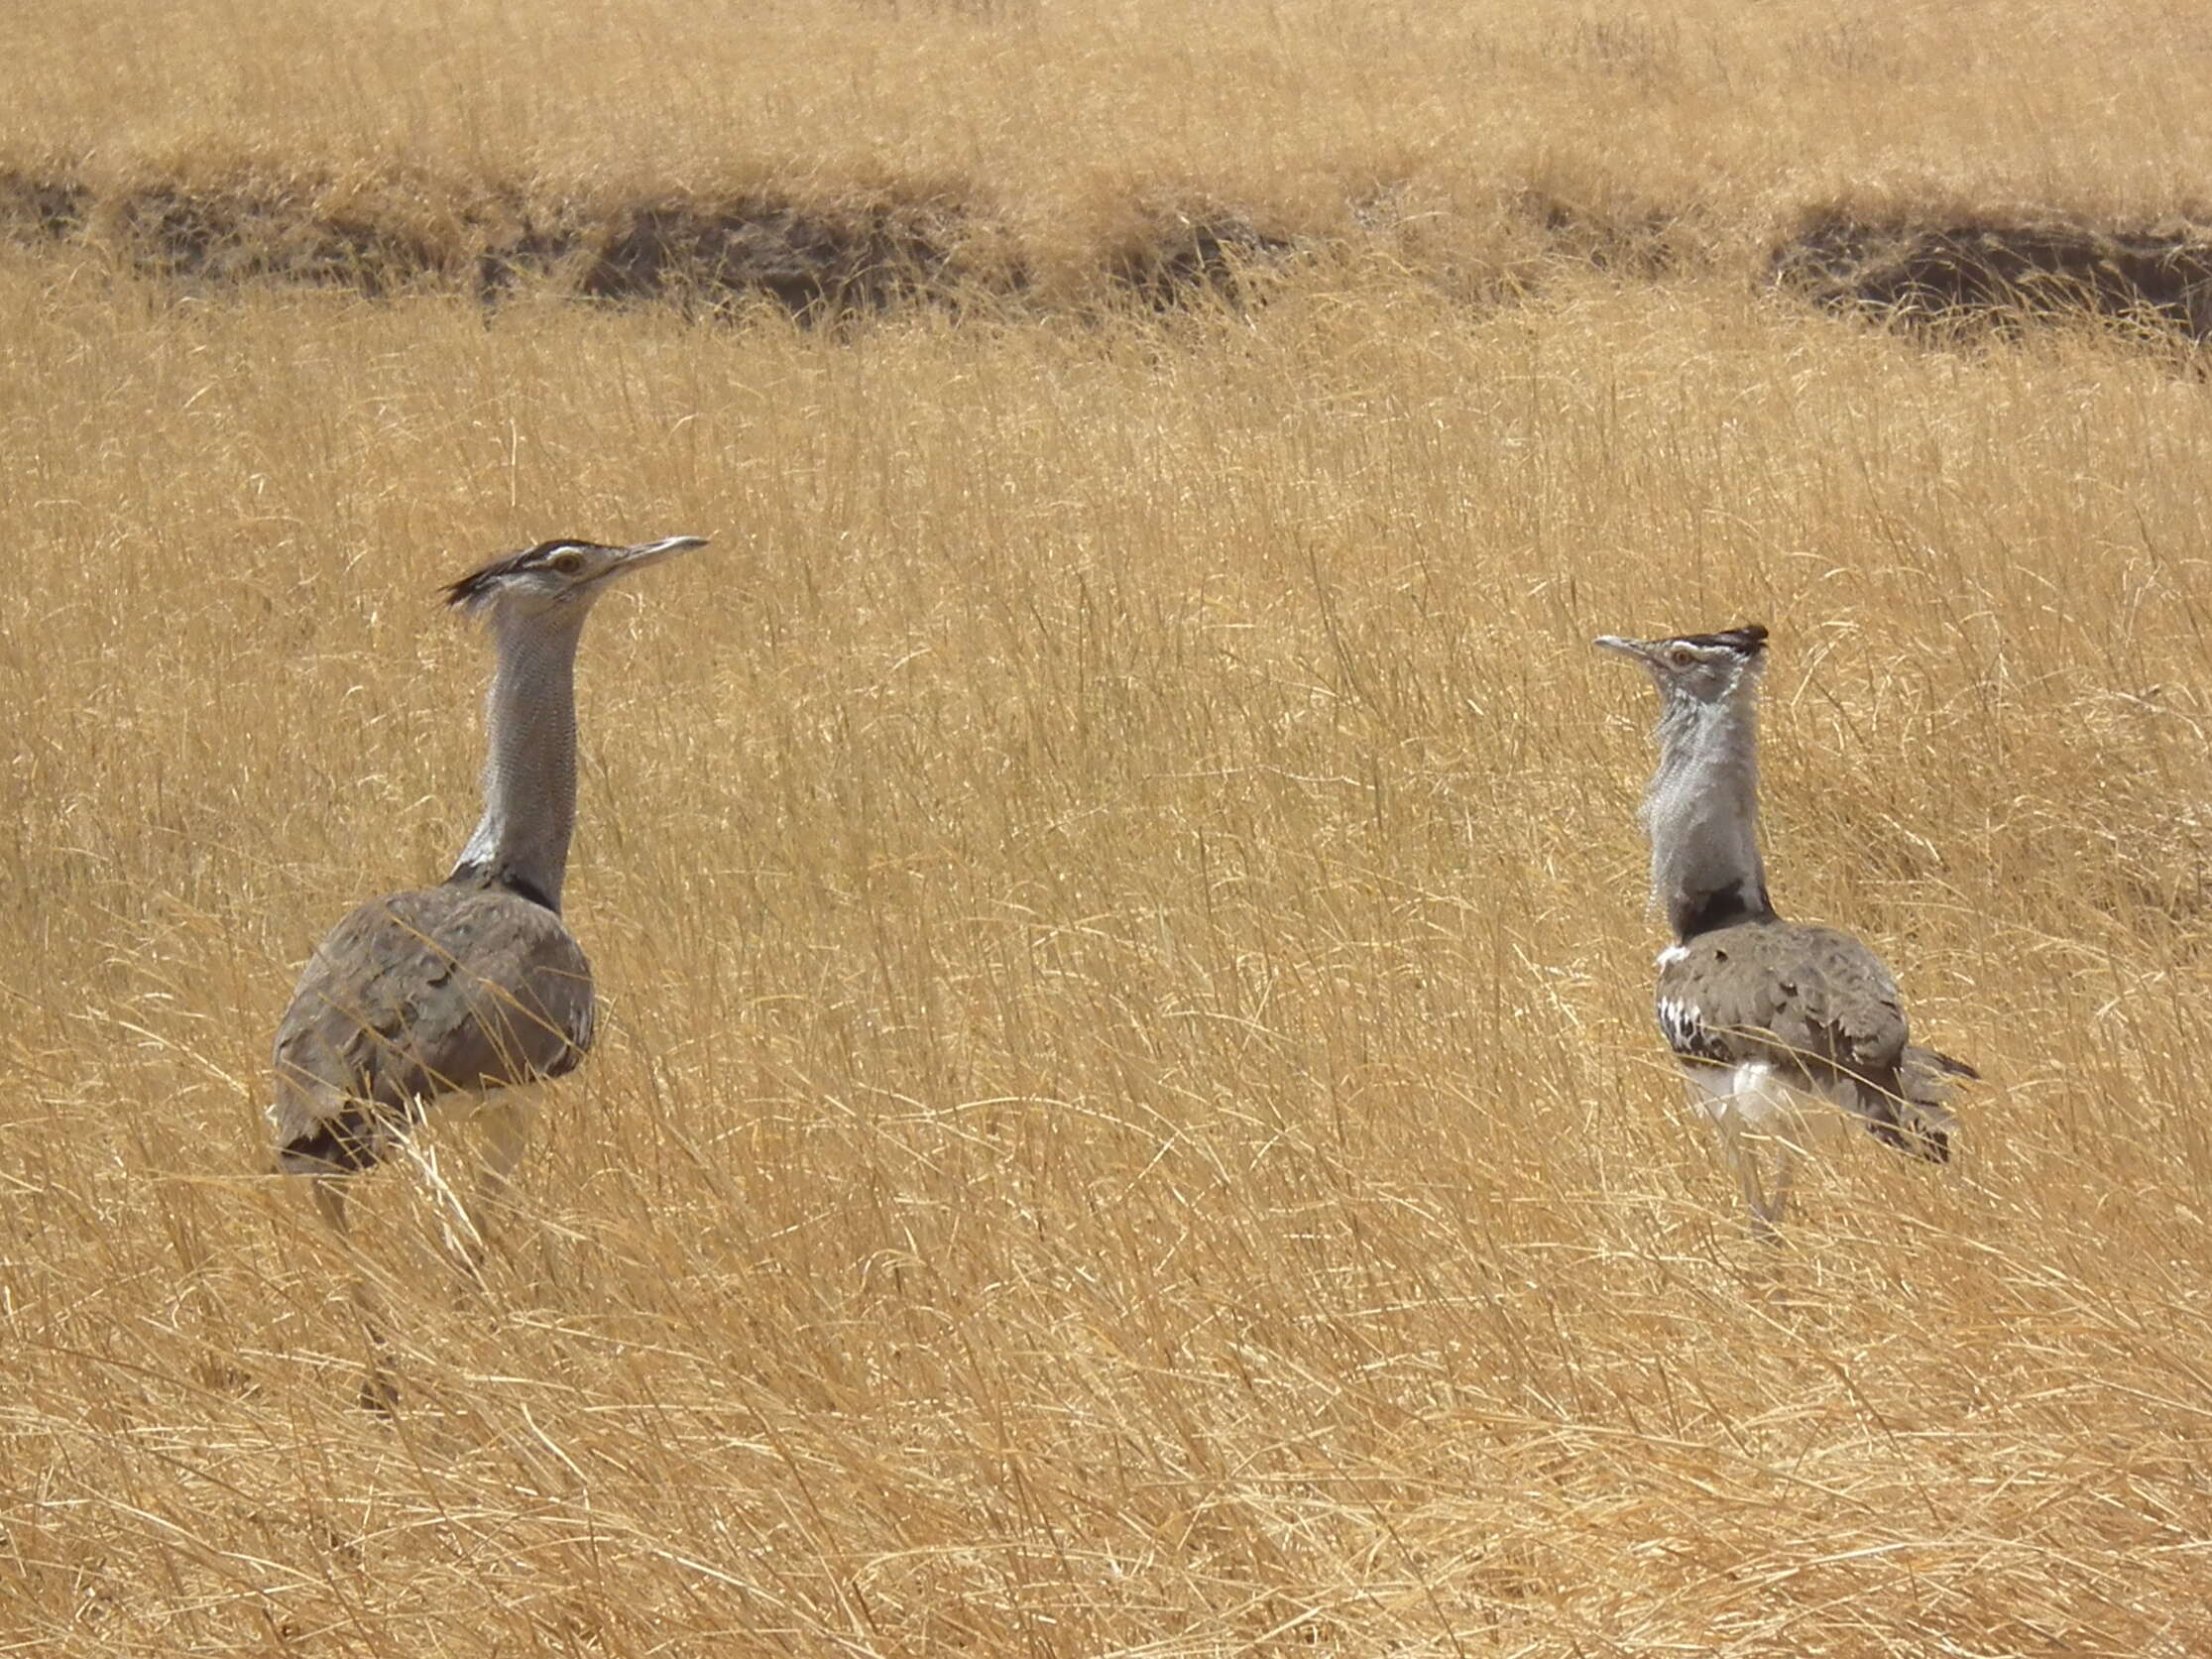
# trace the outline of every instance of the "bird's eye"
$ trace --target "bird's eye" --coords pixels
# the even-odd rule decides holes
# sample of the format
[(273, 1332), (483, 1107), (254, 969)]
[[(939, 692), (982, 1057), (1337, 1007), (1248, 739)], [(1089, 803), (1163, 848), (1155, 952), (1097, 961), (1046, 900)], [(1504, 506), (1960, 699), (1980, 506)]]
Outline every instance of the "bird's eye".
[(548, 560), (550, 567), (559, 574), (572, 577), (581, 574), (587, 563), (584, 553), (572, 547), (553, 553)]
[(1695, 653), (1687, 647), (1676, 647), (1669, 653), (1669, 659), (1673, 665), (1679, 668), (1686, 668), (1693, 664), (1696, 659)]

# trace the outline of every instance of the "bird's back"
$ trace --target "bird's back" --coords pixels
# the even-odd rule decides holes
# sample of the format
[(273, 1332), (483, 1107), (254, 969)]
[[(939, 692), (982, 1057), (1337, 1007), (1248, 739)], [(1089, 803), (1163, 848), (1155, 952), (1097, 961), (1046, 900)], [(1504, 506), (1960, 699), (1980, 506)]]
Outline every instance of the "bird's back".
[(1703, 932), (1665, 953), (1658, 989), (1659, 1023), (1685, 1065), (1729, 1067), (1762, 1062), (1792, 1084), (1840, 1100), (1864, 1119), (1870, 1131), (1891, 1144), (1937, 1161), (1947, 1156), (1951, 1128), (1944, 1078), (1975, 1075), (1962, 1062), (1911, 1045), (1902, 998), (1888, 969), (1865, 943), (1840, 930), (1768, 919)]
[(592, 1040), (594, 1002), (589, 961), (556, 912), (503, 888), (457, 883), (384, 897), (359, 905), (324, 939), (304, 969), (275, 1040), (276, 1094), (270, 1111), (282, 1168), (298, 1174), (365, 1168), (440, 1094), (474, 1092), (560, 1075), (576, 1066)]
[(1875, 1080), (1894, 1073), (1908, 1041), (1908, 1028), (1896, 983), (1883, 963), (1860, 940), (1834, 929), (1762, 919), (1706, 931), (1665, 953), (1658, 991), (1660, 1003), (1675, 1010), (1668, 1035), (1681, 1056), (1731, 1064), (1755, 1056), (1805, 1074), (1806, 1082), (1823, 1085), (1836, 1070)]

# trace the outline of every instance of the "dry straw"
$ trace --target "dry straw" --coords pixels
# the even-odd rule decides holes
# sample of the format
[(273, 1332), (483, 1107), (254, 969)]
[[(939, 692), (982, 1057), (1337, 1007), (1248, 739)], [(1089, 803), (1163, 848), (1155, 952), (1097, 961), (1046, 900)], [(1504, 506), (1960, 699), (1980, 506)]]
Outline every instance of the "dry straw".
[[(1755, 296), (1737, 271), (1571, 275), (1510, 305), (1453, 303), (1424, 271), (1353, 261), (1291, 272), (1263, 306), (1018, 324), (916, 311), (833, 330), (552, 303), (261, 289), (197, 296), (71, 254), (0, 255), (0, 505), (19, 547), (0, 600), (9, 801), (0, 852), (0, 1644), (51, 1653), (2188, 1654), (2206, 1647), (2208, 952), (2206, 396), (2169, 358), (2067, 330), (1942, 351)], [(208, 133), (330, 168), (408, 132), (425, 160), (693, 184), (704, 160), (810, 144), (833, 181), (881, 134), (900, 170), (960, 169), (1056, 225), (1099, 154), (1137, 178), (1178, 142), (1297, 201), (1327, 135), (1448, 106), (1535, 151), (1624, 159), (1731, 72), (1745, 99), (1649, 161), (1750, 225), (1767, 197), (1716, 162), (1762, 140), (1815, 171), (1786, 98), (1866, 100), (1844, 138), (1874, 155), (1902, 64), (1951, 90), (1921, 131), (1993, 181), (2024, 66), (2109, 62), (2135, 18), (1962, 19), (1994, 89), (1919, 55), (1948, 7), (1852, 28), (1790, 9), (1471, 21), (1428, 9), (1246, 9), (863, 7), (715, 26), (696, 8), (393, 11), (373, 35), (306, 7), (269, 7), (253, 53), (213, 44), (225, 6), (176, 24), (56, 13), (3, 71), (49, 88), (7, 119), (82, 158), (103, 63), (115, 169), (186, 166)], [(435, 585), (505, 544), (707, 533), (715, 548), (602, 612), (582, 669), (583, 823), (567, 905), (610, 1002), (603, 1049), (557, 1100), (481, 1294), (441, 1265), (434, 1209), (403, 1169), (361, 1196), (363, 1260), (388, 1283), (410, 1405), (388, 1427), (353, 1409), (359, 1340), (312, 1215), (261, 1175), (265, 1045), (300, 955), (352, 899), (438, 873), (474, 819), (482, 647), (436, 612)], [(1592, 658), (1591, 634), (1768, 622), (1767, 827), (1778, 902), (1880, 942), (1928, 1036), (1989, 1073), (1947, 1172), (1830, 1147), (1786, 1249), (1752, 1246), (1651, 1031), (1638, 793), (1647, 700)], [(1444, 87), (1466, 61), (1556, 68), (1557, 112), (1643, 108), (1649, 125), (1568, 138)], [(2133, 94), (2046, 181), (2150, 201), (2136, 149), (2197, 141)], [(1229, 84), (1303, 124), (1240, 149)], [(1440, 62), (1404, 99), (1357, 66)]]

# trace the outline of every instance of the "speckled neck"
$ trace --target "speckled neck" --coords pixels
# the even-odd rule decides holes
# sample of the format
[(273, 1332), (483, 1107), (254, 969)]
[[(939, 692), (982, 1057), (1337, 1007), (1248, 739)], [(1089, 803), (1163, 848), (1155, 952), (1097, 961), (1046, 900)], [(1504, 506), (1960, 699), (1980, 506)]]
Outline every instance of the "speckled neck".
[(498, 661), (487, 700), (488, 755), (483, 776), (484, 812), (448, 880), (504, 886), (558, 912), (576, 810), (575, 658), (588, 606), (576, 606), (571, 614), (524, 618), (494, 615)]
[(1748, 676), (1736, 693), (1717, 703), (1671, 697), (1656, 731), (1661, 760), (1646, 793), (1642, 816), (1651, 842), (1653, 898), (1665, 908), (1678, 941), (1734, 922), (1774, 918), (1757, 838), (1758, 786), (1755, 685)]

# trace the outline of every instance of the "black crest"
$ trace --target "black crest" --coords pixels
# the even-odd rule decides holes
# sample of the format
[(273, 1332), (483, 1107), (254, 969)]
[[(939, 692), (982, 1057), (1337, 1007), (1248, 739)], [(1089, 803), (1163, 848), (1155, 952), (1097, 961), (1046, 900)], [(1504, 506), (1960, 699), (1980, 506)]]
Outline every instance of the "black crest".
[(1745, 624), (1734, 628), (1704, 635), (1680, 637), (1681, 643), (1699, 648), (1729, 650), (1747, 657), (1755, 657), (1765, 651), (1769, 631), (1760, 624)]

